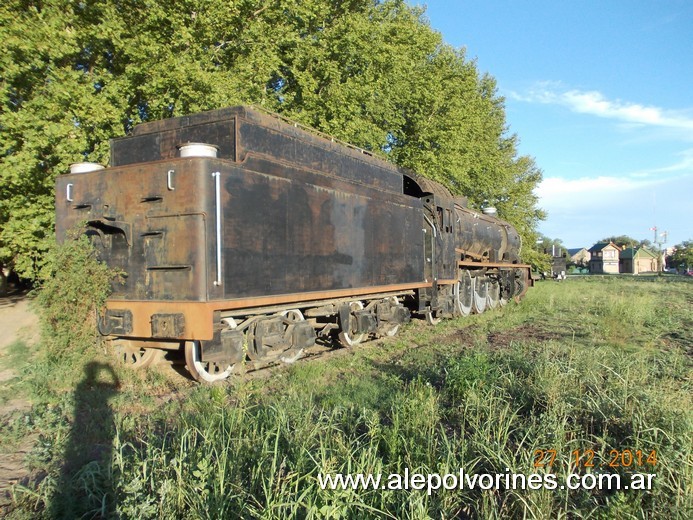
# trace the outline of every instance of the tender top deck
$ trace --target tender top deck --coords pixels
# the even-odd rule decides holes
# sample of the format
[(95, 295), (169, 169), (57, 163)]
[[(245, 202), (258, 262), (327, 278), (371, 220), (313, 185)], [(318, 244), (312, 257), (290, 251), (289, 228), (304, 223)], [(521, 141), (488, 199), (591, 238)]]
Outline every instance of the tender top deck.
[(210, 111), (197, 114), (141, 124), (135, 127), (131, 135), (112, 140), (110, 164), (115, 167), (171, 159), (178, 156), (178, 146), (184, 143), (193, 142), (212, 144), (218, 146), (218, 158), (243, 163), (249, 158), (262, 158), (285, 163), (334, 176), (356, 183), (362, 183), (381, 190), (399, 194), (403, 194), (403, 176), (397, 167), (364, 151), (284, 120), (277, 116), (254, 109), (239, 106)]

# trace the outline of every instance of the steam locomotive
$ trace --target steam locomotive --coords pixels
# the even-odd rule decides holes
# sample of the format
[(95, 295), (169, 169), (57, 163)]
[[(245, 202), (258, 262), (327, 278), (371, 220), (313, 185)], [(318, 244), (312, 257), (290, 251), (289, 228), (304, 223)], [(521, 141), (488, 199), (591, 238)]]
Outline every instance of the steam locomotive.
[(198, 381), (214, 382), (244, 368), (297, 360), (321, 338), (349, 348), (373, 336), (391, 336), (415, 314), (435, 324), (441, 317), (479, 313), (523, 296), (531, 282), (529, 266), (519, 263), (520, 237), (513, 227), (489, 214), (469, 209), (464, 198), (455, 197), (442, 185), (397, 167), (364, 151), (277, 116), (249, 107), (235, 107), (140, 124), (128, 136), (111, 141), (110, 168), (89, 162), (72, 165), (70, 173), (56, 178), (56, 231), (59, 242), (65, 240), (69, 229), (83, 221), (103, 262), (126, 273), (124, 284), (115, 284), (99, 321), (99, 331), (112, 340), (123, 360), (135, 366), (148, 366), (169, 349), (184, 350), (188, 371)]

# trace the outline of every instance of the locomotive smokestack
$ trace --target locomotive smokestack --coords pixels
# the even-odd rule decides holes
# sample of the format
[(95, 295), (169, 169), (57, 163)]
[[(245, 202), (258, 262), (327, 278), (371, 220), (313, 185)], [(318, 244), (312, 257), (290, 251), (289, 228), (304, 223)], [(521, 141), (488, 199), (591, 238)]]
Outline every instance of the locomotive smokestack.
[(218, 146), (204, 143), (185, 143), (178, 146), (179, 152), (181, 158), (194, 157), (200, 157), (217, 158)]

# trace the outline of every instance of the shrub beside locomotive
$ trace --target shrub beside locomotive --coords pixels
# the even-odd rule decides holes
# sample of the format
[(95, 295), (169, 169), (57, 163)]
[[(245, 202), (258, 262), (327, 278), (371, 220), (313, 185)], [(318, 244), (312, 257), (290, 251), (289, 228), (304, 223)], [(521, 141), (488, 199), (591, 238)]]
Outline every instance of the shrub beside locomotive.
[(434, 323), (441, 317), (478, 313), (524, 295), (531, 282), (530, 267), (519, 262), (520, 237), (508, 223), (468, 208), (464, 198), (454, 197), (442, 185), (399, 168), (364, 151), (253, 108), (235, 107), (137, 125), (131, 135), (111, 141), (110, 168), (84, 163), (73, 166), (71, 174), (58, 176), (56, 190), (56, 231), (59, 242), (65, 239), (67, 230), (84, 221), (103, 262), (126, 273), (124, 284), (115, 284), (99, 323), (100, 332), (113, 340), (122, 358), (137, 366), (147, 366), (168, 349), (184, 349), (187, 367), (194, 379), (210, 382), (221, 380), (244, 367), (295, 361), (320, 338), (332, 338), (348, 348), (370, 337), (394, 335), (413, 312)]

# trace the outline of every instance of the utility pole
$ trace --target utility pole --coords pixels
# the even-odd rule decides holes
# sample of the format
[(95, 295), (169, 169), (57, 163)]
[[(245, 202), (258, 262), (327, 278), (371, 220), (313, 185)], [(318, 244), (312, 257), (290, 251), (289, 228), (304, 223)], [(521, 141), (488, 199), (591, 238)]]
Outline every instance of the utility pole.
[(649, 229), (654, 232), (654, 238), (653, 243), (658, 253), (658, 267), (660, 272), (664, 270), (665, 262), (665, 253), (661, 245), (667, 244), (668, 232), (664, 231), (658, 235), (658, 229), (656, 225)]

